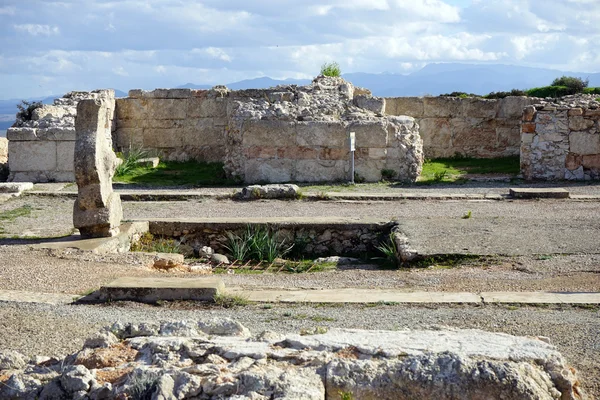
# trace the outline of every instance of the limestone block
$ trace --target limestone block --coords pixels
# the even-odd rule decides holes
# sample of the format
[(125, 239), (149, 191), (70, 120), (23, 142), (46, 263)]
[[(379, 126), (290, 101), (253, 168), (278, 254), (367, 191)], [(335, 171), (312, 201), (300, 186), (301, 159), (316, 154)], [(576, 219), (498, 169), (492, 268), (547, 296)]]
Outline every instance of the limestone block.
[(45, 129), (38, 129), (36, 133), (37, 137), (37, 140), (42, 140), (65, 141), (75, 141), (76, 134), (74, 127), (68, 126), (70, 127), (52, 127)]
[(288, 182), (292, 180), (292, 176), (293, 160), (288, 160), (277, 159), (275, 160), (247, 160), (245, 164), (245, 169), (244, 173), (245, 177), (244, 181), (247, 183), (256, 183), (260, 182), (277, 183)]
[(533, 99), (523, 96), (510, 96), (503, 99), (498, 99), (497, 114), (498, 118), (504, 118), (516, 120), (520, 120), (522, 118), (525, 108), (530, 105), (534, 103)]
[(497, 142), (495, 124), (491, 121), (483, 119), (471, 118), (455, 118), (450, 121), (453, 137), (453, 147), (456, 148), (495, 146)]
[(600, 117), (600, 108), (595, 109), (591, 109), (588, 108), (584, 109), (584, 115), (587, 117)]
[(130, 98), (120, 98), (115, 100), (116, 106), (115, 108), (116, 114), (115, 114), (117, 121), (122, 120), (130, 119), (135, 120), (142, 120), (147, 118), (146, 107), (146, 99)]
[(491, 119), (495, 118), (498, 111), (498, 101), (496, 100), (485, 99), (475, 98), (467, 98), (465, 99), (461, 99), (462, 106), (461, 115), (470, 118), (486, 118)]
[(59, 119), (63, 118), (68, 111), (65, 107), (44, 104), (40, 107), (34, 110), (31, 115), (32, 120), (37, 121), (41, 119), (50, 119), (52, 118)]
[(185, 134), (181, 129), (163, 129), (145, 128), (143, 131), (143, 147), (148, 148), (174, 148), (184, 146), (183, 138)]
[(391, 98), (386, 98), (385, 114), (392, 115), (405, 115), (410, 116), (414, 118), (422, 118), (424, 115), (424, 103), (423, 98), (415, 97), (395, 97)]
[(536, 131), (536, 123), (526, 122), (521, 125), (521, 131), (524, 133), (535, 133)]
[(300, 182), (325, 182), (332, 181), (349, 180), (349, 162), (342, 160), (298, 160), (296, 163), (296, 167), (294, 176), (294, 180)]
[(382, 177), (381, 172), (386, 166), (386, 162), (384, 158), (379, 160), (362, 160), (357, 162), (355, 168), (356, 173), (361, 177), (365, 179), (366, 182), (375, 182), (380, 181)]
[(589, 155), (600, 154), (600, 134), (593, 134), (582, 132), (574, 132), (569, 135), (570, 147), (570, 152), (577, 154), (584, 155)]
[(600, 154), (596, 154), (592, 155), (584, 155), (582, 158), (582, 164), (584, 168), (589, 169), (600, 169)]
[(221, 127), (215, 127), (213, 118), (202, 118), (195, 120), (190, 120), (182, 132), (182, 140), (184, 145), (198, 146), (201, 145), (220, 145), (225, 146), (226, 142), (225, 130)]
[(574, 170), (578, 168), (582, 165), (584, 156), (579, 155), (574, 153), (568, 153), (565, 162), (565, 167), (569, 170)]
[(147, 99), (145, 106), (145, 114), (147, 118), (161, 120), (186, 119), (187, 99)]
[(355, 132), (356, 136), (356, 147), (372, 147), (385, 148), (388, 144), (388, 131), (385, 122), (381, 120), (376, 120), (372, 121), (368, 120), (366, 121), (361, 121), (350, 124), (347, 129), (347, 132)]
[[(498, 142), (498, 148), (506, 148), (513, 147), (518, 148), (520, 144), (521, 140), (521, 132), (519, 127), (513, 128), (498, 127), (496, 130), (496, 134)], [(518, 149), (517, 152), (518, 155)]]
[(462, 111), (462, 99), (451, 97), (423, 97), (424, 107), (424, 115), (427, 117), (456, 117), (461, 115)]
[(420, 121), (420, 134), (422, 138), (424, 147), (449, 148), (452, 146), (452, 138), (450, 126), (450, 120), (446, 118), (425, 118)]
[(583, 109), (581, 108), (574, 108), (568, 110), (568, 116), (583, 116)]
[(537, 111), (535, 107), (530, 105), (531, 106), (526, 106), (524, 110), (523, 109), (522, 120), (526, 122), (531, 122), (535, 121), (536, 117)]
[(358, 107), (363, 109), (368, 110), (376, 114), (383, 114), (385, 111), (385, 105), (386, 101), (385, 98), (369, 96), (365, 95), (358, 95), (353, 98), (354, 104)]
[(582, 131), (587, 130), (593, 127), (594, 125), (594, 121), (589, 119), (586, 119), (582, 116), (573, 116), (569, 118), (569, 128), (573, 131)]
[(191, 89), (187, 88), (176, 88), (172, 89), (156, 89), (145, 94), (149, 97), (164, 99), (185, 99), (191, 97)]
[(249, 159), (255, 159), (259, 158), (262, 159), (277, 158), (277, 147), (273, 147), (267, 146), (264, 147), (260, 146), (249, 147), (244, 149), (244, 155)]
[(349, 154), (349, 148), (329, 148), (325, 147), (320, 149), (318, 158), (322, 160), (348, 160)]
[(145, 158), (142, 158), (136, 161), (136, 164), (143, 167), (156, 168), (157, 168), (160, 162), (160, 158), (158, 157), (149, 157)]
[(368, 158), (372, 160), (385, 160), (387, 156), (387, 149), (385, 148), (368, 148)]
[(37, 139), (37, 129), (29, 127), (12, 127), (7, 130), (6, 138), (11, 141), (31, 141)]
[(296, 135), (295, 122), (275, 120), (246, 120), (243, 125), (243, 139), (242, 143), (244, 147), (257, 146), (271, 146), (284, 147), (293, 143)]
[(319, 154), (319, 152), (312, 148), (295, 146), (293, 147), (285, 147), (277, 149), (277, 158), (284, 159), (291, 159), (295, 160), (300, 159), (310, 159), (315, 160)]
[(141, 128), (120, 128), (116, 130), (114, 135), (115, 139), (115, 146), (120, 149), (137, 148), (143, 147), (143, 134), (144, 130)]
[(74, 159), (75, 141), (65, 141), (63, 142), (59, 142), (56, 144), (57, 164), (57, 171), (74, 171)]
[(227, 116), (227, 98), (196, 97), (190, 97), (187, 102), (187, 109), (186, 113), (188, 118), (212, 118), (217, 117), (222, 118)]
[(334, 148), (343, 148), (347, 147), (348, 134), (343, 123), (338, 122), (309, 121), (311, 122), (298, 122), (296, 128), (296, 143), (300, 146), (308, 147), (315, 146), (320, 146)]
[(77, 138), (75, 144), (75, 151), (74, 168), (76, 181), (78, 188), (78, 196), (74, 205), (73, 220), (75, 227), (79, 229), (81, 234), (86, 237), (113, 236), (118, 234), (120, 222), (122, 218), (122, 210), (119, 195), (112, 190), (112, 179), (116, 167), (120, 161), (112, 150), (111, 135), (111, 118), (114, 108), (114, 100), (110, 99), (81, 100), (77, 107), (77, 117), (75, 123)]
[(32, 171), (51, 171), (55, 170), (57, 166), (56, 151), (56, 142), (50, 141), (15, 141), (9, 140), (8, 147), (8, 151), (10, 155), (9, 160), (9, 169), (14, 172), (21, 171), (25, 172)]

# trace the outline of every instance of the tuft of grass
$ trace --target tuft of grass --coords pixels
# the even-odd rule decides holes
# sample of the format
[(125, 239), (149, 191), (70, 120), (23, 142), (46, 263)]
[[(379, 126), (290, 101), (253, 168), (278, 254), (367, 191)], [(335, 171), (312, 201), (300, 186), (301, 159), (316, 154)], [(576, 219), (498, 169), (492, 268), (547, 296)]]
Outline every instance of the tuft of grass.
[(328, 332), (328, 328), (320, 326), (316, 326), (318, 327), (310, 328), (302, 328), (299, 332), (301, 336), (311, 335), (324, 334)]
[(20, 217), (25, 217), (30, 215), (33, 208), (30, 204), (26, 204), (22, 206), (11, 210), (1, 211), (0, 214), (0, 234), (6, 233), (2, 225), (7, 222), (9, 223), (15, 220)]
[(230, 308), (246, 306), (250, 304), (250, 302), (246, 296), (236, 295), (219, 293), (214, 296), (213, 299), (216, 305), (225, 308)]
[(132, 243), (131, 251), (148, 252), (171, 253), (180, 253), (180, 243), (179, 243), (173, 239), (161, 238), (157, 238), (149, 232), (145, 232), (136, 243)]
[(336, 62), (332, 62), (328, 63), (324, 63), (321, 67), (321, 69), (320, 74), (324, 76), (335, 77), (340, 77), (341, 75), (341, 70), (339, 64)]
[(253, 225), (247, 225), (241, 236), (230, 232), (226, 232), (227, 242), (225, 246), (229, 251), (233, 259), (241, 261), (250, 261), (248, 260), (272, 262), (277, 258), (281, 258), (290, 252), (294, 245), (288, 245), (286, 240), (279, 240), (275, 232), (272, 232), (269, 227)]
[(471, 210), (467, 210), (469, 211), (463, 215), (462, 218), (463, 219), (470, 219), (472, 216), (472, 212)]
[(148, 157), (148, 151), (141, 148), (135, 148), (131, 147), (126, 151), (117, 153), (117, 157), (121, 159), (121, 164), (116, 168), (115, 173), (115, 177), (122, 177), (126, 176), (130, 174), (139, 167), (138, 161), (143, 158)]
[(351, 392), (341, 391), (339, 391), (338, 394), (340, 398), (340, 400), (353, 400), (354, 398)]
[(223, 163), (213, 162), (198, 162), (194, 161), (178, 162), (169, 161), (163, 162), (161, 161), (156, 168), (146, 167), (138, 165), (128, 171), (123, 175), (115, 175), (114, 182), (138, 184), (152, 186), (184, 186), (188, 187), (209, 186), (224, 186), (238, 184), (234, 179), (227, 179), (223, 167)]
[(392, 267), (396, 267), (400, 266), (401, 262), (399, 258), (396, 244), (394, 238), (394, 234), (390, 233), (386, 239), (379, 245), (375, 248), (382, 253), (384, 262), (384, 264)]

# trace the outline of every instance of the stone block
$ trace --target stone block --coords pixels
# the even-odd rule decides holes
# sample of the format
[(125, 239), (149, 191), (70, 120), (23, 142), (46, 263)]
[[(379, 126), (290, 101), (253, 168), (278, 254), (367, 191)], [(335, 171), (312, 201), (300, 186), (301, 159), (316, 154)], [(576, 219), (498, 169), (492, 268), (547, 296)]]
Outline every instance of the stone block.
[(534, 100), (527, 97), (521, 96), (510, 96), (503, 99), (498, 100), (497, 113), (498, 118), (504, 118), (516, 120), (520, 120), (524, 113), (525, 108), (533, 104)]
[(37, 121), (41, 119), (62, 119), (68, 112), (67, 108), (59, 106), (45, 104), (40, 107), (34, 110), (31, 115), (33, 121)]
[(145, 128), (143, 131), (143, 147), (148, 148), (171, 148), (183, 146), (183, 140), (184, 134), (181, 129), (161, 129)]
[(600, 108), (592, 109), (587, 108), (585, 109), (584, 110), (584, 115), (587, 117), (600, 117)]
[(319, 159), (324, 160), (347, 160), (349, 156), (349, 148), (321, 148), (319, 152)]
[(284, 147), (293, 144), (296, 135), (295, 122), (272, 120), (246, 120), (243, 125), (243, 138), (242, 143), (244, 147), (259, 146), (269, 146)]
[(28, 127), (12, 127), (7, 130), (6, 134), (6, 138), (11, 141), (28, 141), (37, 140), (37, 129)]
[(128, 119), (137, 120), (143, 120), (147, 118), (146, 106), (147, 102), (146, 99), (140, 98), (120, 98), (115, 100), (116, 105), (115, 108), (115, 114), (117, 121), (122, 120)]
[(298, 160), (296, 163), (296, 169), (293, 177), (295, 181), (302, 182), (320, 182), (343, 181), (349, 181), (349, 165), (348, 161), (338, 160)]
[(270, 147), (266, 146), (264, 147), (258, 146), (254, 146), (250, 147), (244, 149), (244, 154), (247, 159), (255, 159), (259, 158), (264, 159), (277, 158), (277, 147)]
[(516, 147), (518, 148), (521, 142), (521, 132), (519, 128), (496, 128), (496, 134), (499, 148), (503, 148)]
[(385, 160), (387, 156), (387, 149), (385, 148), (368, 148), (368, 158), (372, 160)]
[(528, 122), (521, 124), (521, 129), (523, 133), (535, 133), (536, 131), (536, 124), (534, 123)]
[(58, 142), (56, 145), (57, 171), (74, 171), (74, 157), (75, 141), (71, 142)]
[(582, 158), (582, 164), (584, 168), (589, 169), (600, 169), (600, 154), (596, 154), (592, 155), (584, 155)]
[(245, 168), (244, 172), (245, 176), (244, 182), (248, 183), (277, 183), (288, 182), (292, 180), (292, 176), (293, 160), (274, 159), (276, 160), (247, 160), (245, 164)]
[(142, 158), (136, 161), (136, 164), (143, 167), (155, 168), (159, 166), (160, 161), (159, 157), (148, 157), (146, 158)]
[(388, 132), (387, 127), (383, 121), (376, 120), (378, 121), (365, 121), (355, 122), (349, 125), (346, 132), (355, 132), (356, 136), (356, 146), (364, 148), (373, 147), (385, 148), (388, 144)]
[(37, 140), (67, 141), (75, 141), (75, 137), (76, 135), (74, 127), (53, 127), (45, 129), (38, 129), (36, 135), (37, 133)]
[(7, 138), (4, 138), (0, 137), (0, 164), (2, 164), (7, 163), (8, 159), (8, 142)]
[(385, 112), (385, 108), (386, 100), (383, 98), (364, 95), (358, 95), (354, 97), (353, 102), (357, 107), (370, 111), (376, 114), (382, 114)]
[(537, 111), (535, 107), (533, 106), (526, 106), (523, 112), (522, 116), (522, 120), (526, 122), (532, 122), (536, 119)]
[(600, 134), (593, 134), (582, 132), (574, 132), (569, 135), (570, 147), (570, 152), (577, 154), (584, 155), (589, 155), (600, 154)]
[(146, 97), (151, 97), (157, 99), (185, 99), (191, 97), (191, 89), (187, 88), (175, 88), (173, 89), (155, 89), (152, 91), (146, 93)]
[(446, 117), (453, 118), (461, 115), (462, 111), (462, 99), (450, 97), (423, 97), (424, 107), (424, 116), (431, 118), (434, 117)]
[(575, 170), (581, 166), (583, 161), (583, 156), (573, 153), (568, 153), (566, 157), (565, 163), (565, 167), (569, 170)]
[(181, 131), (182, 141), (184, 145), (195, 146), (205, 145), (218, 146), (225, 146), (226, 140), (225, 130), (221, 127), (215, 127), (212, 118), (205, 118), (201, 119), (189, 121), (189, 124)]
[(57, 168), (56, 149), (56, 142), (52, 141), (9, 141), (8, 147), (9, 151), (9, 169), (14, 172), (21, 171), (21, 172), (36, 171), (53, 171)]
[(581, 108), (575, 108), (568, 110), (568, 116), (583, 116), (583, 109)]
[(414, 118), (422, 118), (424, 115), (424, 103), (423, 98), (415, 97), (395, 97), (393, 98), (386, 98), (386, 102), (385, 113), (389, 115), (405, 115), (410, 116)]
[(470, 118), (455, 118), (450, 121), (451, 129), (453, 133), (453, 147), (457, 149), (477, 147), (496, 146), (497, 141), (495, 125), (492, 121), (482, 119)]
[(277, 149), (277, 157), (284, 159), (309, 159), (316, 160), (319, 153), (318, 151), (312, 148), (302, 147), (284, 147)]
[(420, 134), (423, 141), (423, 146), (426, 147), (449, 148), (452, 146), (452, 138), (449, 119), (445, 118), (425, 118), (420, 121)]
[(362, 160), (357, 162), (355, 168), (355, 172), (367, 182), (376, 182), (381, 180), (381, 170), (385, 169), (386, 165), (386, 160)]
[(115, 142), (115, 146), (120, 149), (137, 148), (143, 147), (144, 131), (142, 128), (118, 128), (114, 134)]
[(296, 143), (300, 146), (308, 147), (319, 146), (335, 148), (343, 148), (347, 147), (348, 134), (344, 125), (342, 122), (333, 122), (312, 121), (308, 122), (298, 122), (296, 128)]
[(188, 118), (216, 118), (214, 117), (222, 118), (227, 116), (227, 105), (228, 103), (226, 98), (193, 97), (190, 97), (187, 102), (187, 109), (186, 113)]
[(144, 112), (147, 118), (161, 120), (186, 119), (187, 99), (147, 99)]
[(569, 118), (569, 128), (573, 131), (582, 131), (587, 130), (593, 127), (595, 123), (594, 122), (593, 120), (584, 118), (583, 116), (573, 116)]
[(461, 111), (461, 115), (470, 118), (483, 118), (492, 119), (496, 117), (498, 106), (498, 101), (494, 100), (475, 98), (467, 98), (465, 99), (461, 99), (462, 107)]

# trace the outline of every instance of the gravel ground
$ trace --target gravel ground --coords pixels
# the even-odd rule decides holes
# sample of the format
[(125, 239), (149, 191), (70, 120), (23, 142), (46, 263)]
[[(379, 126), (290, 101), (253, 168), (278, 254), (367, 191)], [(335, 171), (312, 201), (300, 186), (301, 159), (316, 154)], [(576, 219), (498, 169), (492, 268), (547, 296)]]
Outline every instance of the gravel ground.
[(0, 303), (0, 348), (19, 350), (27, 354), (59, 355), (75, 351), (82, 345), (84, 338), (101, 327), (117, 320), (137, 322), (163, 320), (199, 319), (218, 316), (236, 319), (256, 333), (267, 329), (280, 332), (297, 332), (302, 328), (317, 326), (393, 330), (404, 328), (428, 328), (441, 325), (465, 328), (474, 328), (525, 336), (547, 336), (581, 374), (583, 387), (596, 396), (600, 396), (600, 317), (599, 308), (587, 309), (573, 308), (569, 306), (548, 307), (480, 306), (462, 306), (432, 305), (424, 306), (382, 305), (367, 307), (358, 305), (330, 306), (288, 305), (276, 304), (269, 308), (263, 305), (249, 306), (232, 309), (203, 309), (187, 303), (158, 307), (123, 303), (101, 306), (55, 306), (28, 304)]

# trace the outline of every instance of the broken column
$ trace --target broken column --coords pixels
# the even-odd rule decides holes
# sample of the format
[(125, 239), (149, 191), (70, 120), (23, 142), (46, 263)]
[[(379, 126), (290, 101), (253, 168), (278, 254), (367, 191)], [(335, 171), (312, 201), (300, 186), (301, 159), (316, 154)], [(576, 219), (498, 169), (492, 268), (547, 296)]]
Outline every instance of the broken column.
[(115, 105), (114, 90), (106, 90), (101, 92), (97, 99), (83, 100), (78, 103), (75, 123), (76, 135), (74, 165), (75, 178), (78, 188), (78, 197), (75, 203), (73, 217), (74, 225), (84, 237), (106, 237), (113, 236), (119, 233), (119, 227), (122, 217), (122, 212), (120, 196), (112, 190), (112, 180), (116, 168), (120, 162), (112, 148), (111, 129)]

